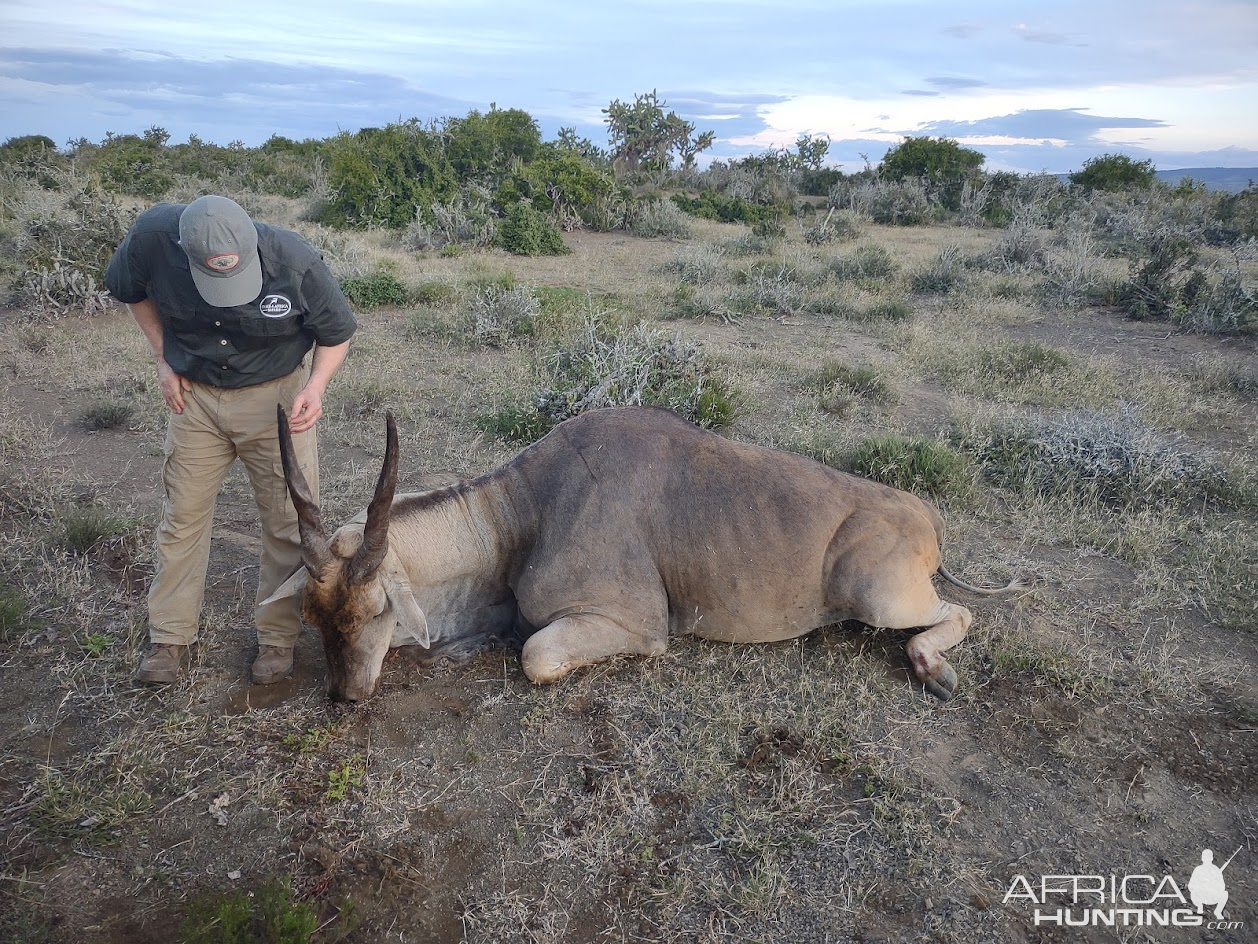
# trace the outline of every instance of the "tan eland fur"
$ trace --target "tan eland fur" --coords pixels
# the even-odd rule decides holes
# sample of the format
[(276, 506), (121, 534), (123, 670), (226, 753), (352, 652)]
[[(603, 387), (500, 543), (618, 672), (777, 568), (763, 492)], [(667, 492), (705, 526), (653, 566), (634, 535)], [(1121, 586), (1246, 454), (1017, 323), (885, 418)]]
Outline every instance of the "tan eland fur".
[[(794, 638), (829, 623), (852, 619), (874, 627), (921, 630), (906, 645), (912, 668), (927, 690), (942, 700), (951, 697), (958, 679), (942, 653), (963, 639), (972, 620), (968, 608), (939, 599), (931, 579), (936, 573), (968, 591), (990, 595), (1017, 589), (1018, 581), (994, 591), (968, 586), (941, 569), (942, 518), (932, 506), (911, 494), (838, 471), (802, 456), (731, 440), (698, 428), (664, 409), (628, 408), (593, 411), (564, 422), (505, 465), (474, 480), (394, 498), (398, 440), (390, 415), (385, 462), (370, 509), (327, 538), (296, 463), (286, 463), (286, 476), (300, 517), (306, 565), (275, 596), (305, 592), (305, 618), (323, 634), (332, 698), (356, 701), (373, 694), (389, 646), (416, 643), (429, 647), (433, 656), (461, 655), (516, 632), (524, 637), (522, 669), (537, 684), (557, 681), (575, 669), (621, 655), (660, 655), (672, 633), (733, 643), (769, 642)], [(280, 412), (281, 439), (289, 455), (287, 424)]]

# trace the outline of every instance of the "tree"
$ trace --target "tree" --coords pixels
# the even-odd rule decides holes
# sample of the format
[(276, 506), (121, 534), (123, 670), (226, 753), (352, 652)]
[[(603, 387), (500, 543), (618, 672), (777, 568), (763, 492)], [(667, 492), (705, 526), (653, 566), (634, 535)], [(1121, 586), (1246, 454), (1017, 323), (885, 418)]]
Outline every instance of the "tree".
[(956, 141), (947, 138), (906, 137), (902, 143), (888, 150), (878, 169), (883, 178), (895, 181), (911, 178), (923, 180), (929, 195), (950, 209), (956, 210), (960, 204), (960, 196), (966, 180), (979, 172), (986, 158), (981, 152), (961, 147)]
[(1134, 161), (1124, 154), (1106, 154), (1085, 161), (1081, 170), (1069, 175), (1070, 183), (1088, 190), (1115, 191), (1149, 187), (1156, 177), (1152, 160)]
[(829, 136), (813, 136), (809, 134), (803, 134), (797, 139), (796, 150), (799, 161), (804, 168), (816, 171), (821, 169), (829, 150), (831, 142)]
[(714, 142), (714, 132), (706, 131), (694, 138), (695, 126), (672, 111), (664, 112), (665, 103), (659, 99), (657, 91), (636, 96), (632, 106), (616, 99), (604, 110), (613, 160), (617, 168), (630, 173), (638, 171), (659, 172), (671, 167), (674, 151), (681, 161), (682, 169), (693, 169), (698, 154), (711, 147)]

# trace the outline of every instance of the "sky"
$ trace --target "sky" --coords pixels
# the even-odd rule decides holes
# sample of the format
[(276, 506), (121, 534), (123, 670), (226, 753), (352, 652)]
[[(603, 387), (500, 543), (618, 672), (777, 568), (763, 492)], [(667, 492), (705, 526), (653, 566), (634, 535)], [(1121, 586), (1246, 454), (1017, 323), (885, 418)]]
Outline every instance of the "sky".
[(161, 126), (176, 144), (194, 134), (209, 142), (259, 145), (274, 133), (295, 139), (320, 138), (415, 117), (425, 121), (497, 107), (527, 110), (550, 140), (565, 126), (605, 147), (604, 107), (652, 91), (698, 130), (716, 132), (708, 158), (728, 159), (792, 146), (802, 134), (830, 137), (829, 163), (851, 172), (880, 159), (906, 136), (945, 136), (985, 153), (987, 170), (1068, 173), (1099, 154), (1123, 153), (1161, 168), (1258, 166), (1258, 0), (1042, 0), (1035, 2), (904, 0), (531, 0), (527, 3), (478, 0), (255, 0), (246, 4), (188, 4), (139, 0), (0, 0), (0, 139), (42, 133), (59, 144)]

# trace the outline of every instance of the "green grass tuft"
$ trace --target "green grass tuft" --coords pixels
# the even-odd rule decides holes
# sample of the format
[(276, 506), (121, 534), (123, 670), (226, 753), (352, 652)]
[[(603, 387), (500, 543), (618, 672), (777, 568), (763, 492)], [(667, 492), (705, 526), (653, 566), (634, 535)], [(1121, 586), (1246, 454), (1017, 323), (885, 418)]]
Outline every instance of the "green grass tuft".
[(849, 460), (849, 469), (859, 475), (913, 493), (923, 493), (939, 498), (956, 498), (965, 496), (973, 486), (973, 470), (967, 458), (947, 445), (929, 440), (892, 435), (870, 437), (859, 444)]

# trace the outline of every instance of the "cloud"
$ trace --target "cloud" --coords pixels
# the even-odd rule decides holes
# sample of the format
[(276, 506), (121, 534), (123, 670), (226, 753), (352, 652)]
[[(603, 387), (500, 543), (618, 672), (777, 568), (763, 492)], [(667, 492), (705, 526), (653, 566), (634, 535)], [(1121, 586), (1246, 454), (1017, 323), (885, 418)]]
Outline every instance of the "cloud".
[(1025, 41), (1052, 45), (1075, 46), (1086, 46), (1087, 44), (1078, 41), (1066, 34), (1043, 30), (1032, 29), (1025, 24), (1017, 24), (1013, 29), (1016, 34)]
[(927, 77), (926, 82), (937, 88), (955, 90), (984, 87), (990, 85), (986, 81), (972, 78), (956, 76), (940, 76), (936, 77)]
[(1161, 120), (1129, 117), (1110, 117), (1089, 114), (1087, 109), (1068, 108), (1064, 109), (1030, 109), (1004, 115), (968, 121), (942, 120), (927, 123), (911, 133), (964, 139), (969, 138), (999, 136), (1037, 141), (1048, 139), (1072, 145), (1093, 146), (1099, 143), (1099, 134), (1105, 130), (1143, 128), (1166, 128), (1167, 124)]

